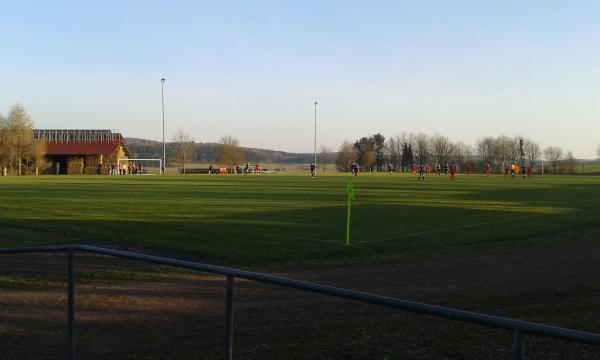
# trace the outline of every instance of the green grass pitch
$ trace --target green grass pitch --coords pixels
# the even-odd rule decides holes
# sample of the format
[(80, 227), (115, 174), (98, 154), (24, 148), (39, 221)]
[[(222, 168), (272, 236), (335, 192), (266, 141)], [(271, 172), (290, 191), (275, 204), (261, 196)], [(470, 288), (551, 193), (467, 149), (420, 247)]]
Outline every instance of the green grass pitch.
[(600, 177), (582, 176), (540, 176), (529, 178), (505, 178), (501, 176), (461, 175), (452, 183), (447, 176), (429, 175), (423, 184), (408, 174), (361, 174), (353, 179), (356, 198), (352, 205), (351, 246), (345, 246), (346, 216), (346, 186), (350, 176), (331, 173), (312, 179), (307, 174), (229, 175), (148, 176), (144, 177), (74, 176), (0, 177), (0, 246), (9, 246), (74, 242), (125, 245), (187, 253), (225, 263), (246, 264), (276, 262), (292, 263), (342, 261), (400, 255), (416, 251), (450, 251), (463, 248), (495, 247), (518, 242), (532, 242), (596, 223), (600, 212)]

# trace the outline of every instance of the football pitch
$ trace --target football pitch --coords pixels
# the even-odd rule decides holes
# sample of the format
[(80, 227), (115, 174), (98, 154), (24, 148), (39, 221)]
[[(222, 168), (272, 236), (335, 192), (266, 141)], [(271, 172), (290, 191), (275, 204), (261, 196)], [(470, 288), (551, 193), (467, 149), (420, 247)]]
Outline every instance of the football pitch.
[[(502, 176), (459, 175), (454, 183), (446, 176), (429, 175), (423, 183), (408, 174), (363, 173), (356, 177), (331, 173), (312, 178), (304, 174), (147, 176), (70, 176), (0, 177), (0, 236), (3, 247), (74, 242), (133, 247), (188, 254), (192, 256), (227, 264), (357, 262), (417, 252), (442, 252), (472, 248), (490, 248), (555, 240), (597, 222), (600, 211), (600, 176), (547, 176), (506, 178)], [(346, 187), (351, 178), (356, 196), (351, 209), (350, 247), (345, 245), (347, 204)]]

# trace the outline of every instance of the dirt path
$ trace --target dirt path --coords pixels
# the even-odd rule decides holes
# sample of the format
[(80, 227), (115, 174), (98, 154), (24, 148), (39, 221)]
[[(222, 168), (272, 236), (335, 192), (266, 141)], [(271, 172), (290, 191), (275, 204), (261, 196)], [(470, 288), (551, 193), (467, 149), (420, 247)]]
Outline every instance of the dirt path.
[[(600, 239), (594, 236), (585, 236), (541, 248), (517, 248), (487, 253), (483, 251), (406, 260), (392, 263), (293, 271), (277, 275), (433, 304), (551, 324), (600, 333)], [(239, 359), (499, 359), (510, 358), (510, 336), (508, 332), (397, 311), (238, 280), (236, 286), (234, 355)], [(95, 282), (87, 278), (77, 285), (78, 359), (205, 359), (222, 358), (223, 339), (224, 283), (222, 278), (203, 275), (166, 273), (154, 279), (137, 281)], [(0, 257), (0, 276), (31, 276), (45, 272), (54, 281), (31, 288), (0, 286), (0, 359), (53, 359), (66, 357), (66, 305), (65, 288), (57, 280), (64, 276), (64, 255), (47, 255)], [(526, 351), (529, 359), (600, 359), (600, 348), (526, 336)], [(123, 261), (88, 255), (77, 258), (78, 271), (91, 271), (114, 266), (123, 269)]]

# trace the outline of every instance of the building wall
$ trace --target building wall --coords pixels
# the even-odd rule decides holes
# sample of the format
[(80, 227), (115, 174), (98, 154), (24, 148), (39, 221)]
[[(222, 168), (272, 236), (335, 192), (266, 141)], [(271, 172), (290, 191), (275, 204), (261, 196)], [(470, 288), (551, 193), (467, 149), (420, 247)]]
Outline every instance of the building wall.
[(44, 170), (43, 174), (52, 175), (56, 174), (56, 163), (60, 163), (60, 175), (80, 175), (84, 174), (89, 175), (94, 175), (98, 174), (105, 175), (109, 175), (111, 164), (117, 164), (117, 160), (120, 158), (128, 158), (122, 146), (118, 146), (117, 150), (113, 154), (77, 155), (62, 156), (60, 155), (47, 156), (46, 158), (52, 165)]
[(73, 157), (68, 157), (67, 163), (67, 167), (66, 171), (67, 175), (79, 175), (83, 174), (84, 162), (84, 157), (82, 156), (75, 156)]

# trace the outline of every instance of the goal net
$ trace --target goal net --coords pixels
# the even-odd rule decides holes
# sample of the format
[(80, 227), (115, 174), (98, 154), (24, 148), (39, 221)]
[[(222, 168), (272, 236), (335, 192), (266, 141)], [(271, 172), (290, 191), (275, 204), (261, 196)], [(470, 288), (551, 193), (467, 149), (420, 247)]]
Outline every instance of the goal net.
[(118, 159), (116, 172), (117, 173), (113, 175), (162, 175), (162, 159)]

